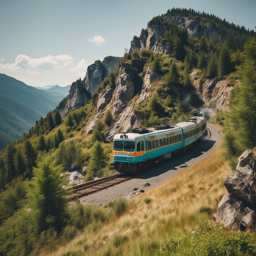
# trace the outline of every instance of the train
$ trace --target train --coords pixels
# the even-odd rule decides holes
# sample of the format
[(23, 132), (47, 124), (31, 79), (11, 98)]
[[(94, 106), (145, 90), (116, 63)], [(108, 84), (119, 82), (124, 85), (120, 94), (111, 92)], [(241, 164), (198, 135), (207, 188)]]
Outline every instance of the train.
[(177, 123), (173, 125), (167, 124), (158, 124), (151, 128), (138, 128), (130, 129), (126, 132), (123, 132), (115, 135), (113, 139), (113, 160), (111, 164), (111, 167), (121, 173), (130, 174), (135, 174), (148, 168), (153, 164), (169, 158), (177, 156), (197, 144), (199, 139), (203, 136), (207, 128), (206, 120), (203, 114), (199, 113), (185, 121)]

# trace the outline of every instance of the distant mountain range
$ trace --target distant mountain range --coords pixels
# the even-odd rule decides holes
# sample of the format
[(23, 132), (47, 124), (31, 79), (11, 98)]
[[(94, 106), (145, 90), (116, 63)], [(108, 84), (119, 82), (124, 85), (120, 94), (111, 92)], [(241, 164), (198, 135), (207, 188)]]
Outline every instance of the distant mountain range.
[[(28, 132), (31, 127), (35, 124), (36, 120), (39, 120), (41, 116), (45, 116), (48, 112), (52, 110), (58, 105), (59, 101), (64, 98), (65, 96), (61, 97), (64, 92), (59, 97), (53, 96), (50, 92), (42, 90), (29, 86), (22, 82), (15, 79), (4, 74), (0, 74), (0, 143), (0, 151), (9, 143), (13, 140), (19, 139), (22, 136), (23, 132)], [(54, 92), (58, 91), (56, 89), (50, 88)]]

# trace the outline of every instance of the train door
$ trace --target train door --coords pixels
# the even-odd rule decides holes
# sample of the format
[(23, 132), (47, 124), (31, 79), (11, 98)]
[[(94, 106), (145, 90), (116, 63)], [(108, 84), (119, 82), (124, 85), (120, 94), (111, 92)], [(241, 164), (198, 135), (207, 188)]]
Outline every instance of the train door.
[(142, 142), (141, 140), (141, 150), (143, 151), (144, 161), (148, 160), (147, 159), (147, 156), (146, 145), (147, 147), (146, 142), (147, 142), (144, 138)]

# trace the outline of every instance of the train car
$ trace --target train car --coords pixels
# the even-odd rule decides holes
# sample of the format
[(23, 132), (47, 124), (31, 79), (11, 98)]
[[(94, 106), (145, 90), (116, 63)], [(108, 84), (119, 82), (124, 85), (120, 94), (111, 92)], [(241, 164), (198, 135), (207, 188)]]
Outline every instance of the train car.
[(204, 116), (195, 116), (185, 122), (181, 122), (174, 125), (159, 125), (152, 128), (140, 128), (132, 129), (127, 132), (116, 134), (113, 141), (113, 160), (112, 165), (117, 171), (125, 173), (136, 173), (139, 171), (147, 168), (155, 162), (171, 157), (193, 146), (204, 133), (206, 129), (206, 122)]

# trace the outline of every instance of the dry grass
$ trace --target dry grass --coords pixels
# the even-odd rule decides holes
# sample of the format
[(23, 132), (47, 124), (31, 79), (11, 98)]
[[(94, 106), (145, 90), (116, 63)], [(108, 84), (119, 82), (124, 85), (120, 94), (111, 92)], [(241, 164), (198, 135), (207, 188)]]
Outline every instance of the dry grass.
[[(139, 251), (143, 246), (151, 241), (153, 237), (158, 239), (161, 244), (161, 239), (165, 239), (168, 233), (183, 232), (198, 228), (200, 221), (204, 218), (211, 218), (217, 207), (217, 203), (223, 195), (227, 193), (223, 183), (224, 179), (231, 173), (231, 170), (221, 153), (221, 149), (219, 149), (210, 156), (196, 165), (187, 169), (170, 180), (156, 188), (136, 197), (131, 200), (128, 212), (119, 218), (115, 217), (100, 229), (95, 232), (82, 234), (67, 244), (62, 246), (50, 255), (113, 255), (124, 255), (131, 254), (140, 255)], [(41, 255), (49, 255), (49, 252), (45, 251)]]

